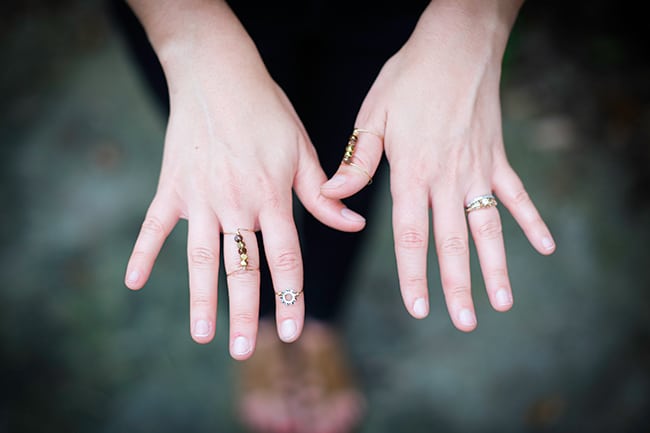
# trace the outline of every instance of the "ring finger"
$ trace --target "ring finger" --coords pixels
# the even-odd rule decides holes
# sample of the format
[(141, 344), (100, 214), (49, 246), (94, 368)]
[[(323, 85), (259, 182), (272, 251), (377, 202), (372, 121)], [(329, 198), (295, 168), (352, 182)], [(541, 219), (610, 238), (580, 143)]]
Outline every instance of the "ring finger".
[[(489, 207), (480, 207), (468, 212), (467, 217), (470, 228), (476, 247), (487, 292), (493, 308), (499, 311), (506, 311), (511, 308), (513, 302), (511, 288), (508, 275), (501, 220), (495, 201), (488, 199)], [(482, 196), (490, 188), (479, 188), (469, 195), (466, 204), (469, 204), (477, 198)]]
[(439, 263), (442, 286), (450, 316), (455, 326), (462, 331), (472, 331), (477, 325), (471, 294), (471, 286), (469, 262), (468, 236), (462, 202), (457, 194), (451, 192), (434, 195), (433, 202), (433, 224)]
[(260, 215), (260, 221), (264, 234), (264, 245), (276, 295), (276, 320), (278, 328), (278, 334), (283, 341), (288, 342), (296, 341), (301, 332), (304, 321), (303, 272), (303, 268), (298, 235), (291, 214), (286, 215)]

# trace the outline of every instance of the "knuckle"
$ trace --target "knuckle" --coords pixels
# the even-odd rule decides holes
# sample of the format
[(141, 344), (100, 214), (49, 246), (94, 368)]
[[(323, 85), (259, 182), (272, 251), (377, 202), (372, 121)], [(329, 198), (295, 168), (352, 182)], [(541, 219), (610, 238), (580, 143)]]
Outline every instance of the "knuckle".
[(404, 284), (405, 284), (407, 288), (415, 288), (419, 289), (427, 286), (427, 280), (426, 276), (418, 275), (409, 275), (404, 278)]
[(234, 270), (227, 274), (230, 284), (235, 284), (248, 286), (255, 283), (259, 278), (259, 270), (253, 269), (243, 270), (238, 267)]
[(201, 268), (216, 264), (216, 255), (212, 249), (204, 247), (195, 247), (190, 252), (190, 264), (194, 267)]
[(499, 221), (495, 219), (493, 219), (479, 225), (477, 232), (480, 238), (486, 240), (490, 240), (498, 238), (502, 235), (502, 227)]
[(206, 293), (193, 293), (191, 296), (191, 301), (190, 301), (192, 309), (203, 309), (211, 307), (211, 297)]
[(277, 269), (281, 271), (294, 271), (300, 268), (300, 255), (295, 251), (288, 250), (281, 252), (276, 256), (275, 255), (273, 262), (273, 266)]
[(439, 246), (439, 254), (446, 256), (457, 256), (467, 254), (468, 248), (467, 241), (463, 237), (459, 236), (451, 236), (442, 240)]
[(254, 325), (258, 319), (258, 315), (252, 312), (246, 311), (239, 311), (231, 314), (231, 324), (233, 327), (240, 326), (247, 326)]
[(153, 216), (147, 216), (143, 222), (141, 228), (141, 233), (156, 236), (164, 236), (166, 232), (165, 226), (157, 217)]
[(463, 285), (451, 285), (446, 287), (444, 291), (447, 298), (455, 298), (468, 296), (470, 293), (470, 287)]
[(507, 270), (504, 268), (501, 267), (497, 268), (488, 270), (485, 274), (485, 278), (488, 280), (495, 281), (503, 281), (507, 279)]
[(397, 240), (399, 247), (406, 249), (422, 249), (426, 247), (427, 240), (425, 236), (422, 232), (415, 230), (408, 230), (403, 232), (398, 236)]
[(516, 205), (520, 205), (527, 204), (531, 202), (530, 196), (526, 190), (522, 189), (514, 195), (513, 200)]

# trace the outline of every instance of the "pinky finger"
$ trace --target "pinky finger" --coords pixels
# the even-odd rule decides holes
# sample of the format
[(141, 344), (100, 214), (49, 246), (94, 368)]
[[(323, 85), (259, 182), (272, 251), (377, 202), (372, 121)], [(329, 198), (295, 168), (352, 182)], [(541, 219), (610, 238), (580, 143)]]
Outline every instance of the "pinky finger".
[(156, 196), (150, 205), (136, 241), (127, 266), (125, 281), (126, 286), (133, 290), (141, 289), (149, 278), (152, 269), (157, 256), (165, 240), (179, 219), (178, 213), (175, 208), (159, 196)]
[(555, 242), (549, 230), (532, 201), (525, 188), (521, 180), (509, 166), (495, 182), (495, 193), (512, 215), (523, 230), (526, 236), (535, 249), (540, 253), (546, 255), (553, 253), (555, 249)]

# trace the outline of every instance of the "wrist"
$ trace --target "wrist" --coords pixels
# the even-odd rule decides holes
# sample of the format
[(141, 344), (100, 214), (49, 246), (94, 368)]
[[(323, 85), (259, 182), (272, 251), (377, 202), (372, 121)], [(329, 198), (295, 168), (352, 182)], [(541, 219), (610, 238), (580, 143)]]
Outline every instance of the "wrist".
[(138, 16), (146, 31), (147, 35), (162, 66), (171, 89), (175, 83), (190, 75), (195, 76), (207, 71), (213, 80), (230, 73), (240, 74), (244, 71), (254, 73), (265, 68), (253, 42), (235, 15), (224, 1), (202, 0), (130, 0), (131, 6)]
[(432, 46), (447, 48), (452, 52), (458, 55), (466, 54), (475, 57), (501, 58), (508, 40), (509, 35), (523, 0), (433, 0), (422, 14), (411, 39), (409, 41), (426, 49)]

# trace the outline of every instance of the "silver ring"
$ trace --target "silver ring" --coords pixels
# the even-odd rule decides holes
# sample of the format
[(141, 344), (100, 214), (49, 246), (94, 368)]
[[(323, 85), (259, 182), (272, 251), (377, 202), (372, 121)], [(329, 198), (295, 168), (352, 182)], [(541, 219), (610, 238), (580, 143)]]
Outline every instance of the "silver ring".
[(280, 292), (276, 292), (276, 294), (280, 299), (281, 302), (285, 305), (291, 305), (295, 304), (295, 303), (302, 292), (302, 290), (298, 292), (291, 288), (287, 288)]
[(497, 201), (493, 194), (486, 194), (488, 195), (483, 195), (475, 198), (470, 201), (465, 208), (465, 212), (468, 214), (473, 211), (492, 207), (497, 206)]

